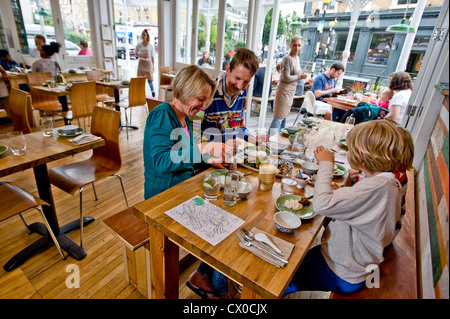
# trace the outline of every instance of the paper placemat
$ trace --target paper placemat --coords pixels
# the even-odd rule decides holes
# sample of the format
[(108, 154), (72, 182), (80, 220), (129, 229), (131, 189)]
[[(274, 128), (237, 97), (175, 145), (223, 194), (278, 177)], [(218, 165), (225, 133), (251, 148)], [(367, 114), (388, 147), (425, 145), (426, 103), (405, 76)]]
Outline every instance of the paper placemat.
[(165, 213), (179, 223), (209, 243), (214, 246), (215, 246), (228, 236), (234, 232), (242, 225), (243, 225), (245, 221), (198, 196), (195, 197), (173, 208)]
[[(254, 227), (250, 230), (254, 233), (252, 234), (262, 233), (267, 235), (271, 239), (273, 243), (281, 249), (284, 255), (280, 257), (288, 261), (291, 254), (295, 246), (295, 245), (277, 237), (267, 233)], [(241, 242), (239, 242), (239, 246), (249, 251), (264, 260), (270, 263), (279, 268), (283, 268), (286, 264), (262, 252), (258, 249), (252, 246), (248, 247)], [(251, 241), (252, 244), (263, 248), (265, 247), (256, 241)], [(242, 235), (239, 231), (239, 235), (243, 236)]]

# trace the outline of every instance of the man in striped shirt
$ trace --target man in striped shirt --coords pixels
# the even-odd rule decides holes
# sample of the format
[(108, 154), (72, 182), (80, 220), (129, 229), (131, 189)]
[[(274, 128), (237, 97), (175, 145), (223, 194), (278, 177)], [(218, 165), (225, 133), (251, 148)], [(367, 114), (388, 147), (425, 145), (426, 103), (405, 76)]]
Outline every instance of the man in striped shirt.
[(201, 128), (203, 135), (208, 141), (223, 142), (231, 138), (239, 137), (254, 144), (268, 140), (268, 135), (264, 134), (256, 136), (250, 135), (244, 123), (244, 110), (246, 103), (247, 89), (253, 76), (255, 75), (259, 67), (258, 58), (251, 50), (244, 48), (239, 48), (230, 63), (226, 65), (225, 71), (220, 74), (218, 78), (217, 88), (211, 105), (204, 110), (205, 113)]

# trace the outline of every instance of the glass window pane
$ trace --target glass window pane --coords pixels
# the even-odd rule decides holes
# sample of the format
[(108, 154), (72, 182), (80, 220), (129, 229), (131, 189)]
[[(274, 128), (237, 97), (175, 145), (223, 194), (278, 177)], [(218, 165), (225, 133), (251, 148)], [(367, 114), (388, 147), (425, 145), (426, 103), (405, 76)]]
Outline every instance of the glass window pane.
[(215, 62), (215, 49), (217, 41), (218, 12), (219, 0), (204, 0), (199, 2), (199, 18), (197, 40), (197, 64), (209, 68), (214, 68)]
[[(36, 1), (32, 1), (20, 0), (20, 4), (13, 5), (13, 11), (20, 10), (22, 19), (25, 27), (26, 41), (22, 42), (19, 28), (17, 29), (22, 52), (27, 53), (36, 58), (40, 58), (40, 54), (38, 49), (36, 49), (35, 36), (38, 35), (42, 35), (46, 40), (46, 44), (56, 40), (54, 27), (51, 12), (52, 12), (50, 4), (46, 1), (42, 1), (40, 7)], [(15, 19), (17, 25), (17, 16)]]
[[(347, 33), (339, 33), (337, 36), (337, 41), (335, 50), (334, 55), (334, 60), (342, 60), (343, 56), (343, 52), (345, 48), (347, 39)], [(348, 62), (350, 62), (354, 61), (355, 54), (357, 43), (358, 43), (359, 33), (354, 33), (354, 34), (350, 48), (350, 54), (348, 58)]]
[(192, 20), (192, 1), (187, 0), (179, 1), (179, 5), (177, 5), (178, 15), (180, 19), (180, 27), (178, 31), (177, 29), (177, 34), (179, 41), (176, 57), (176, 61), (188, 64), (190, 64), (191, 48), (192, 38), (191, 40)]
[(373, 33), (372, 39), (368, 53), (366, 63), (372, 64), (385, 65), (387, 64), (387, 62), (391, 48), (392, 42), (395, 35), (389, 34), (381, 34)]
[(90, 28), (88, 10), (87, 0), (71, 1), (67, 4), (66, 1), (60, 0), (61, 15), (66, 18), (62, 20), (63, 26), (66, 51), (69, 56), (82, 55), (93, 55), (92, 51), (90, 47)]
[(247, 36), (248, 11), (249, 1), (237, 1), (227, 0), (226, 11), (225, 38), (223, 56), (227, 53), (232, 56), (237, 48), (246, 46)]

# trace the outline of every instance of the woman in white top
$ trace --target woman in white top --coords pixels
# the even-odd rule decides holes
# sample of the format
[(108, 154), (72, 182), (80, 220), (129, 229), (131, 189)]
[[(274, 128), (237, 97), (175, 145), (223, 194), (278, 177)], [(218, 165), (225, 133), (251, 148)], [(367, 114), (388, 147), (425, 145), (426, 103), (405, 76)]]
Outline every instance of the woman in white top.
[(57, 61), (56, 61), (51, 58), (53, 54), (55, 54), (59, 49), (58, 43), (53, 42), (49, 45), (43, 45), (41, 51), (41, 59), (34, 62), (32, 66), (32, 72), (37, 73), (50, 72), (55, 77), (61, 69)]
[(389, 84), (389, 88), (395, 92), (393, 97), (389, 102), (389, 112), (385, 119), (389, 120), (394, 121), (401, 124), (407, 107), (408, 102), (410, 98), (412, 91), (411, 91), (413, 87), (410, 75), (406, 72), (398, 72), (393, 75)]
[(135, 55), (139, 60), (137, 74), (137, 76), (143, 76), (147, 77), (153, 97), (155, 97), (153, 82), (154, 64), (154, 56), (155, 54), (153, 46), (150, 43), (150, 37), (148, 31), (144, 29), (141, 35), (142, 42), (138, 43), (135, 49)]

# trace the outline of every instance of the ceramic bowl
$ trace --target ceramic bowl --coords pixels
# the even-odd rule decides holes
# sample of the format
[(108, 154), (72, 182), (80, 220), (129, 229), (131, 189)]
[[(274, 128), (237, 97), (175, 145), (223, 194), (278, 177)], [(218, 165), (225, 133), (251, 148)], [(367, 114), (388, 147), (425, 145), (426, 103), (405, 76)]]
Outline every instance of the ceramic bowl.
[(238, 197), (242, 199), (246, 199), (251, 192), (252, 190), (252, 185), (249, 184), (243, 181), (240, 181), (238, 184)]
[(308, 182), (308, 178), (304, 177), (305, 178), (298, 178), (296, 177), (295, 179), (297, 183), (297, 187), (301, 189), (304, 189), (306, 186)]
[(300, 227), (301, 223), (301, 219), (296, 215), (292, 213), (284, 211), (280, 211), (274, 214), (274, 220), (278, 229), (283, 232), (288, 233), (293, 233), (296, 228)]
[(76, 133), (78, 131), (79, 127), (75, 125), (67, 125), (60, 128), (60, 129), (64, 134), (68, 134), (67, 135)]
[(271, 143), (270, 142), (269, 147), (273, 154), (279, 155), (280, 154), (284, 151), (287, 145), (276, 143)]
[(313, 175), (317, 173), (319, 168), (320, 167), (316, 164), (312, 162), (304, 162), (302, 165), (303, 171), (308, 174)]
[(296, 126), (288, 126), (290, 127), (286, 127), (287, 132), (290, 134), (296, 134), (298, 130), (298, 127)]

